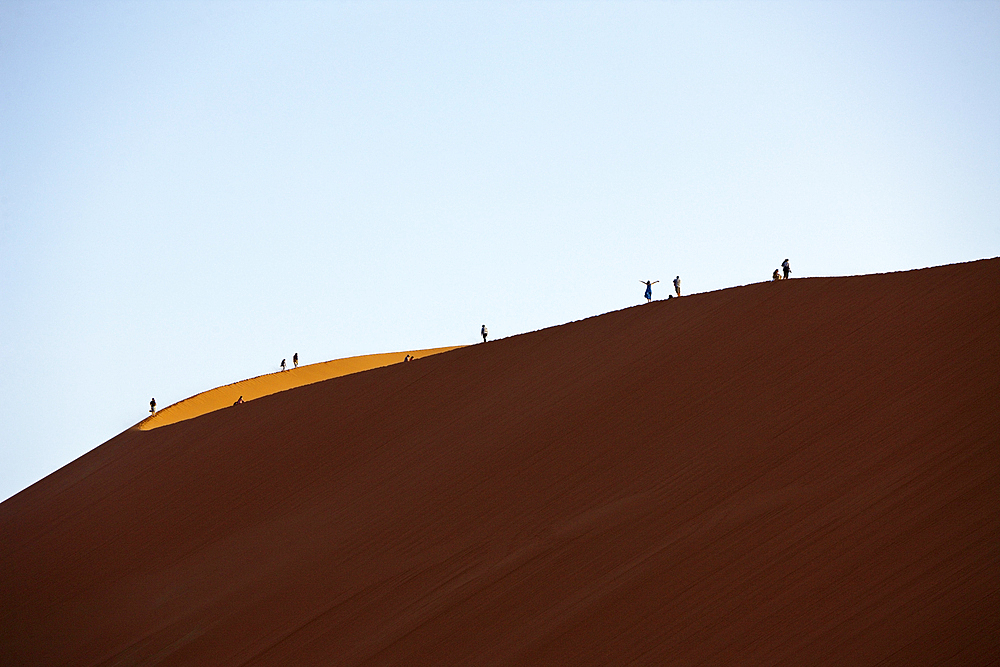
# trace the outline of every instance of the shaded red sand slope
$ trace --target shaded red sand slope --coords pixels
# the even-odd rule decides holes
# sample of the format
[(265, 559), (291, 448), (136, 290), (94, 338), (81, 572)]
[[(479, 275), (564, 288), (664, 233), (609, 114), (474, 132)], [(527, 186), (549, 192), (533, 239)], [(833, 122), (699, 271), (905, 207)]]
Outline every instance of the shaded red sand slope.
[(151, 431), (129, 430), (0, 505), (0, 665), (287, 665), (738, 664), (833, 665), (996, 664), (1000, 643), (1000, 259), (903, 273), (758, 284), (645, 305), (566, 325), (315, 384)]

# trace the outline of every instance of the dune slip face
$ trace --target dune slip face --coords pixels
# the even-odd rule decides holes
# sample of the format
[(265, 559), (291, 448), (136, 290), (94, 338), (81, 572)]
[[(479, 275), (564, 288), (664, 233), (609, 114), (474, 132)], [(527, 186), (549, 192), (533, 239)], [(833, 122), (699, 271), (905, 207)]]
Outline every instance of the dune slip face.
[(1000, 259), (897, 273), (761, 283), (643, 305), (535, 332), (301, 386), (150, 430), (130, 429), (0, 505), (0, 665), (939, 665), (996, 665), (1000, 647)]

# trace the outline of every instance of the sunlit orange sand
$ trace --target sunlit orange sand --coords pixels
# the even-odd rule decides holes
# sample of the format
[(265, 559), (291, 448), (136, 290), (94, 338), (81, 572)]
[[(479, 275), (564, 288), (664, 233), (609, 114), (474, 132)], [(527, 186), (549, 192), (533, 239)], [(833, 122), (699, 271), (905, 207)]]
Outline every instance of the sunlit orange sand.
[(200, 416), (207, 413), (231, 406), (242, 396), (244, 402), (290, 389), (350, 374), (403, 362), (407, 355), (417, 359), (455, 349), (463, 346), (452, 346), (404, 352), (395, 352), (358, 356), (318, 363), (255, 377), (206, 391), (171, 405), (142, 421), (138, 426), (140, 430), (148, 430)]

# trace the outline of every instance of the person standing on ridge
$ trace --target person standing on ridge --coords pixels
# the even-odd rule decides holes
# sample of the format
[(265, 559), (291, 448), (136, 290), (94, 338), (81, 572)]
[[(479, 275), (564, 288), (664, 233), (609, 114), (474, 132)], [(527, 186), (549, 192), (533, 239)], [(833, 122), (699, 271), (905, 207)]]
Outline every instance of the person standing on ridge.
[(679, 275), (673, 280), (673, 284), (676, 292), (677, 297), (681, 297), (681, 281)]
[(280, 364), (280, 369), (281, 371), (285, 371), (286, 367), (286, 360), (284, 359), (283, 358)]
[(298, 355), (296, 351), (293, 356), (293, 365), (296, 369), (298, 365)]
[(156, 408), (156, 403), (155, 398), (151, 398), (150, 405), (150, 414), (155, 414)]
[(790, 261), (786, 258), (781, 265), (783, 271), (784, 279), (788, 279), (791, 272), (789, 262)]
[(484, 344), (487, 340), (488, 331), (485, 324), (483, 324), (481, 328), (481, 333), (483, 340)]
[(647, 303), (651, 301), (652, 297), (652, 285), (657, 283), (660, 281), (646, 281), (640, 281), (641, 283), (646, 285), (646, 289), (644, 295), (647, 300)]

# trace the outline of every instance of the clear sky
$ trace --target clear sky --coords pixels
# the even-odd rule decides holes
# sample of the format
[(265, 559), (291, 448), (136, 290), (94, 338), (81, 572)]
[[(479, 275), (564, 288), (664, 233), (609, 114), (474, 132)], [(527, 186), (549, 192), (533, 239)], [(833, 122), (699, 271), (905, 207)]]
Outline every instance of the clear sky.
[(1000, 256), (1000, 3), (996, 2), (276, 2), (0, 2), (0, 489), (4, 499), (143, 419), (153, 396), (161, 408), (205, 389), (273, 371), (296, 351), (308, 363), (361, 354), (476, 342), (484, 322), (495, 339), (641, 304), (644, 279), (659, 280), (653, 298), (664, 298), (676, 274), (688, 294), (765, 280), (786, 256), (796, 277), (876, 273)]

